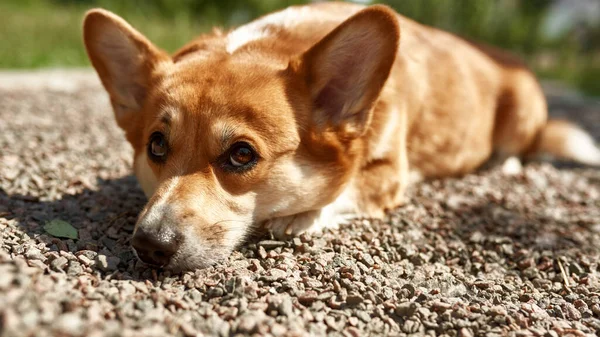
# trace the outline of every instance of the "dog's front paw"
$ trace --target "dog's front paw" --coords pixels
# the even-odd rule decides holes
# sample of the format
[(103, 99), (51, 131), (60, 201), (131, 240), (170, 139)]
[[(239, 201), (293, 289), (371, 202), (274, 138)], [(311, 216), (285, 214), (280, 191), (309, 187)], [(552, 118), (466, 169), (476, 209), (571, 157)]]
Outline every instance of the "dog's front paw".
[(270, 219), (265, 222), (264, 226), (271, 231), (276, 238), (281, 239), (289, 238), (291, 236), (296, 236), (305, 232), (317, 232), (321, 230), (320, 219), (321, 212), (319, 211), (310, 211), (287, 216)]

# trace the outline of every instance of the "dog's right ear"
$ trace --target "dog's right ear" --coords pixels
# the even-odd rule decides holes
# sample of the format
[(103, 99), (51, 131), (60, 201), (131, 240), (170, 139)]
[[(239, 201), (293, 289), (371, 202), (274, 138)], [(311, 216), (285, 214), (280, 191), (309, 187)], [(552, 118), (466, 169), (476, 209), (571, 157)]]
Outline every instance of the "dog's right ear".
[(360, 11), (342, 23), (302, 55), (300, 61), (313, 103), (313, 122), (321, 128), (328, 127), (349, 138), (355, 138), (363, 134), (368, 129), (372, 113), (372, 108), (377, 100), (394, 64), (399, 45), (400, 29), (396, 15), (390, 8), (380, 5), (375, 5)]
[(171, 62), (170, 57), (164, 52), (155, 47), (152, 43), (123, 19), (108, 11), (100, 9), (93, 9), (86, 13), (83, 26), (83, 36), (86, 49), (89, 57), (111, 99), (117, 122), (121, 128), (126, 129), (131, 124), (131, 120), (141, 108), (147, 95), (148, 88), (157, 66), (160, 62)]

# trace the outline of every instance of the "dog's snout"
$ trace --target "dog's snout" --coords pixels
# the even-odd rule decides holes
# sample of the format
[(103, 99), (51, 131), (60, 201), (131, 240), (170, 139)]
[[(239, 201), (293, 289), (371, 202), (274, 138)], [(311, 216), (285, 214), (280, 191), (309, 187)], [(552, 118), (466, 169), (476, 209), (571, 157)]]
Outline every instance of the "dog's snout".
[(179, 248), (181, 241), (181, 235), (170, 231), (153, 233), (140, 228), (138, 228), (132, 239), (132, 246), (136, 251), (139, 258), (146, 263), (157, 266), (164, 266), (168, 264), (173, 256)]

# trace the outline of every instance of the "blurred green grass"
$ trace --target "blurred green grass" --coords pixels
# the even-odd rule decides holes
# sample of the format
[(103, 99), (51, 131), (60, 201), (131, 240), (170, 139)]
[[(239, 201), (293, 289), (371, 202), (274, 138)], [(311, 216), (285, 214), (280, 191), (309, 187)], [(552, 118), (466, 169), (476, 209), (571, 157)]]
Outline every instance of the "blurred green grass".
[[(0, 1), (0, 13), (11, 13), (3, 16), (3, 21), (0, 25), (0, 68), (26, 68), (86, 66), (89, 64), (82, 42), (81, 29), (83, 14), (91, 7), (84, 4), (73, 3), (65, 5), (43, 1)], [(176, 17), (165, 18), (151, 11), (128, 11), (120, 14), (135, 27), (142, 32), (163, 49), (172, 52), (202, 32), (210, 28), (212, 22), (201, 23), (186, 15), (180, 15)], [(119, 8), (114, 8), (117, 13)]]
[[(5, 13), (0, 28), (0, 68), (80, 67), (89, 65), (81, 40), (81, 23), (84, 12), (93, 7), (103, 7), (121, 15), (157, 45), (169, 52), (173, 52), (199, 34), (217, 26), (228, 27), (241, 24), (265, 13), (297, 3), (307, 2), (299, 0), (127, 0), (0, 0), (0, 13)], [(587, 45), (582, 45), (581, 34), (568, 32), (550, 39), (542, 34), (541, 28), (554, 0), (388, 0), (383, 2), (389, 4), (399, 12), (420, 22), (441, 28), (469, 38), (506, 48), (522, 56), (538, 75), (544, 78), (561, 80), (574, 86), (589, 94), (600, 95), (600, 26), (585, 27)]]

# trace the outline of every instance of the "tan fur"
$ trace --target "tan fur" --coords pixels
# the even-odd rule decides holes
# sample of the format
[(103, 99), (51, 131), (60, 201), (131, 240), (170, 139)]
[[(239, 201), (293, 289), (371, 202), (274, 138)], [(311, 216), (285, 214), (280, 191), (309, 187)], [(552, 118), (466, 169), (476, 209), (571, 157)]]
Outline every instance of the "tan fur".
[[(262, 18), (226, 34), (217, 31), (200, 37), (169, 58), (120, 18), (104, 10), (90, 10), (85, 19), (84, 38), (88, 54), (110, 96), (118, 122), (135, 150), (135, 172), (150, 200), (141, 215), (136, 228), (155, 228), (157, 235), (183, 234), (184, 242), (168, 267), (179, 269), (202, 267), (228, 255), (257, 225), (264, 224), (280, 236), (318, 229), (357, 216), (382, 217), (385, 211), (401, 205), (410, 177), (430, 178), (459, 175), (476, 169), (496, 151), (508, 156), (524, 154), (540, 144), (538, 135), (546, 123), (546, 105), (537, 81), (527, 69), (501, 51), (467, 42), (450, 34), (411, 21), (382, 6), (365, 7), (340, 3), (324, 3), (291, 8)], [(254, 146), (261, 159), (252, 170), (238, 174), (223, 171), (215, 161), (240, 139)], [(144, 154), (151, 134), (157, 130), (165, 134), (170, 147), (166, 162), (157, 165)]]

